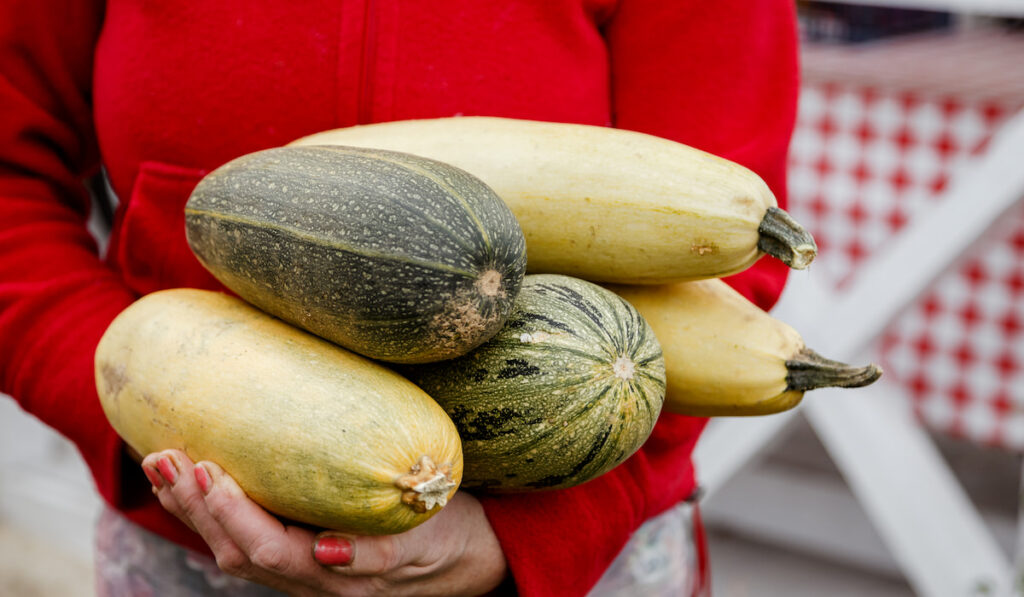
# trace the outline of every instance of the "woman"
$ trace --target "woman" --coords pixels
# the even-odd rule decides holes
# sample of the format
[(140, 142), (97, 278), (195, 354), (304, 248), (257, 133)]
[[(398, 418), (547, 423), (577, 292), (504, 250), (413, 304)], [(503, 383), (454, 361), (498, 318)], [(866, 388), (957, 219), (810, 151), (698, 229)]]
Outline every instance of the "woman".
[[(695, 491), (690, 454), (705, 422), (664, 413), (645, 447), (617, 469), (581, 487), (526, 496), (480, 497), (462, 493), (428, 524), (392, 538), (315, 538), (311, 531), (282, 525), (252, 504), (212, 462), (197, 469), (181, 452), (149, 455), (144, 473), (103, 418), (94, 387), (91, 359), (98, 339), (115, 315), (142, 294), (169, 287), (221, 288), (193, 257), (184, 240), (182, 205), (201, 176), (234, 157), (327, 129), (375, 121), (476, 114), (617, 126), (681, 141), (746, 165), (761, 175), (782, 201), (786, 150), (795, 114), (797, 82), (794, 8), (791, 1), (547, 0), (408, 2), (214, 2), (118, 0), (70, 3), (41, 0), (12, 0), (0, 6), (0, 338), (0, 389), (78, 445), (110, 510), (100, 534), (100, 571), (103, 591), (173, 577), (154, 545), (191, 547), (175, 560), (214, 584), (232, 585), (215, 573), (211, 556), (227, 571), (294, 594), (477, 594), (500, 588), (528, 595), (584, 595), (598, 582), (631, 536), (654, 538), (659, 520), (689, 520), (678, 505)], [(102, 167), (119, 202), (106, 256), (100, 257), (86, 226), (90, 200), (81, 183)], [(729, 282), (765, 309), (771, 306), (784, 284), (785, 268), (765, 259)], [(642, 577), (622, 564), (636, 551), (631, 545), (614, 568), (633, 572), (601, 582), (606, 588)], [(134, 546), (138, 562), (160, 565), (133, 569), (126, 545)], [(707, 589), (695, 571), (688, 579), (695, 592)], [(699, 548), (699, 531), (686, 539)]]

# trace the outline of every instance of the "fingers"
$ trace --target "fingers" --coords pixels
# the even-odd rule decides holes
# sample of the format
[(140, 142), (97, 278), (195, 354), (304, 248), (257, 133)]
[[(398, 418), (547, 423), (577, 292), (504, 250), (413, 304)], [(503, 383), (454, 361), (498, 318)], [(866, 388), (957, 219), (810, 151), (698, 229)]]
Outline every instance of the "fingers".
[(153, 485), (154, 492), (164, 508), (202, 536), (209, 546), (220, 564), (222, 559), (228, 562), (236, 562), (242, 560), (244, 556), (238, 547), (210, 514), (203, 496), (203, 492), (198, 483), (194, 465), (187, 455), (177, 450), (168, 450), (147, 455), (142, 462), (143, 471)]
[[(147, 456), (143, 461), (143, 468), (163, 506), (198, 532), (210, 546), (220, 568), (226, 572), (297, 595), (332, 593), (351, 595), (462, 594), (446, 584), (438, 584), (438, 573), (445, 577), (446, 561), (458, 562), (465, 549), (448, 550), (453, 545), (465, 545), (464, 541), (450, 542), (448, 526), (440, 515), (401, 535), (369, 536), (354, 537), (335, 532), (315, 534), (306, 528), (286, 525), (250, 499), (228, 474), (212, 462), (193, 463), (182, 451), (169, 450)], [(459, 499), (449, 503), (455, 520), (459, 520)]]
[[(452, 559), (461, 557), (464, 550), (463, 526), (451, 524), (451, 518), (460, 519), (466, 514), (466, 495), (457, 493), (442, 511), (420, 525), (400, 534), (369, 536), (354, 536), (334, 531), (326, 531), (317, 535), (313, 547), (313, 556), (320, 565), (329, 567), (333, 572), (350, 577), (387, 578), (396, 583), (402, 583), (431, 576), (445, 569)], [(480, 508), (480, 519), (484, 518)]]
[(176, 457), (168, 451), (147, 455), (141, 462), (142, 469), (152, 486), (152, 491), (165, 509), (196, 532), (196, 528), (173, 493), (171, 489), (180, 477), (179, 466), (175, 461)]
[[(201, 535), (211, 547), (221, 568), (234, 575), (251, 578), (259, 568), (277, 575), (316, 574), (324, 572), (323, 566), (334, 567), (335, 571), (350, 576), (377, 576), (386, 574), (404, 564), (399, 542), (388, 536), (354, 537), (328, 531), (317, 536), (305, 529), (285, 525), (247, 497), (242, 489), (217, 465), (211, 462), (194, 463), (182, 452), (175, 449), (148, 455), (143, 461), (143, 469), (163, 507)], [(358, 562), (355, 557), (357, 540), (360, 547)]]
[(313, 551), (315, 559), (333, 572), (350, 580), (363, 582), (386, 595), (460, 595), (483, 594), (498, 586), (507, 574), (507, 563), (479, 502), (467, 494), (458, 491), (444, 509), (422, 524), (401, 534), (376, 536), (353, 536), (331, 531), (323, 532), (317, 536)]
[(401, 539), (393, 535), (371, 536), (351, 536), (331, 531), (327, 531), (318, 535), (313, 543), (313, 556), (320, 565), (330, 567), (336, 573), (348, 576), (388, 576), (401, 578), (394, 573), (408, 563)]
[(209, 462), (193, 463), (182, 451), (168, 450), (147, 456), (143, 461), (143, 468), (163, 506), (199, 533), (210, 547), (220, 568), (229, 574), (296, 594), (303, 594), (308, 587), (318, 587), (323, 584), (314, 575), (326, 576), (324, 569), (316, 565), (308, 551), (314, 534), (303, 529), (285, 526), (248, 498), (232, 479), (217, 466)]
[[(237, 546), (260, 568), (284, 576), (324, 576), (324, 566), (332, 567), (332, 571), (349, 576), (385, 576), (405, 564), (399, 542), (391, 536), (356, 537), (333, 532), (323, 533), (317, 536), (305, 528), (284, 525), (261, 507), (247, 498), (233, 479), (214, 463), (204, 462), (197, 465), (210, 474), (211, 488), (206, 497), (206, 503), (211, 515)], [(357, 543), (359, 547), (359, 557), (355, 558)]]
[(313, 540), (313, 533), (301, 527), (287, 526), (247, 497), (230, 476), (214, 463), (203, 462), (198, 465), (209, 477), (209, 490), (205, 497), (206, 506), (211, 517), (222, 531), (237, 546), (248, 562), (224, 562), (233, 574), (239, 563), (244, 567), (248, 564), (271, 575), (304, 579), (311, 584), (319, 584), (313, 578), (323, 574), (323, 569), (317, 565), (311, 556), (309, 547)]

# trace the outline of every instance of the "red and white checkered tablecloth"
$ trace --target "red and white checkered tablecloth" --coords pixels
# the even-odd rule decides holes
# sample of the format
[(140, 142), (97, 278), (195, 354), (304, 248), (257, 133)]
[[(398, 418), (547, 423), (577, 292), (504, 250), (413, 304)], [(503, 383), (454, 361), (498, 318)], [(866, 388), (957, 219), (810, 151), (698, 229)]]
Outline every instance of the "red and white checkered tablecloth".
[[(1005, 35), (977, 32), (931, 35), (861, 47), (805, 47), (803, 58), (804, 81), (789, 164), (790, 212), (816, 235), (820, 250), (814, 273), (840, 289), (854, 279), (862, 262), (930, 206), (956, 175), (986, 150), (988, 141), (1006, 119), (1024, 106), (1024, 34)], [(988, 445), (1016, 451), (1024, 449), (1024, 197), (1021, 202), (886, 329), (877, 348), (887, 375), (905, 389), (920, 420), (932, 429)]]

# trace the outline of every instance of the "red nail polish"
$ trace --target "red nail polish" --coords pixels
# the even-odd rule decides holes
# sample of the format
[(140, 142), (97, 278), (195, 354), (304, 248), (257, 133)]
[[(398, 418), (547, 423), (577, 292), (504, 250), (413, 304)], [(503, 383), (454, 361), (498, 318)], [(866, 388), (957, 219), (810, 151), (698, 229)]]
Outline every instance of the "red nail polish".
[(142, 469), (145, 475), (151, 484), (155, 488), (159, 488), (163, 486), (163, 480), (157, 471), (148, 466), (143, 466)]
[(165, 456), (161, 458), (157, 461), (157, 468), (162, 476), (169, 484), (173, 485), (177, 480), (178, 471), (170, 458)]
[(329, 536), (325, 536), (316, 541), (313, 551), (314, 557), (318, 563), (328, 566), (344, 566), (350, 564), (353, 558), (354, 552), (353, 546), (351, 542), (341, 537)]
[(208, 472), (204, 466), (198, 463), (194, 468), (194, 472), (195, 478), (203, 494), (208, 494), (211, 486), (211, 478)]

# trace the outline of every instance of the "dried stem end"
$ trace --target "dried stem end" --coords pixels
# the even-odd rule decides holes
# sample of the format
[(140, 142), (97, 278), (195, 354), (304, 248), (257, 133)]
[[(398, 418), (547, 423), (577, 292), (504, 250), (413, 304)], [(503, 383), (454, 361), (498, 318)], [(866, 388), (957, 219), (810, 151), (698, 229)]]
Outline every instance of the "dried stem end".
[(769, 207), (758, 228), (760, 237), (758, 243), (759, 250), (780, 260), (793, 269), (804, 269), (813, 261), (817, 254), (817, 246), (811, 234), (806, 230), (785, 211), (777, 207)]
[(804, 348), (793, 359), (786, 361), (787, 373), (787, 391), (805, 391), (825, 387), (840, 387), (849, 388), (862, 387), (870, 384), (877, 380), (882, 374), (882, 369), (873, 363), (863, 367), (854, 367), (844, 363), (827, 359), (819, 355), (810, 349)]
[(436, 507), (446, 506), (448, 495), (457, 485), (451, 478), (451, 464), (436, 465), (429, 456), (423, 455), (418, 462), (412, 466), (409, 473), (400, 477), (395, 481), (395, 485), (402, 490), (401, 501), (412, 508), (416, 513), (424, 513)]

